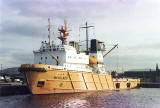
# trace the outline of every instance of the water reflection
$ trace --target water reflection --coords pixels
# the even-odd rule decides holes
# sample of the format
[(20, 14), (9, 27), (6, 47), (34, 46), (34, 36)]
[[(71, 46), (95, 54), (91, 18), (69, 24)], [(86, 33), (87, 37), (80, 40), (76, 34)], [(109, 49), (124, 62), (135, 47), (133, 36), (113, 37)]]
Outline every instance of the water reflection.
[(24, 105), (24, 107), (28, 107), (33, 108), (31, 107), (52, 108), (56, 108), (54, 107), (63, 108), (77, 108), (84, 107), (82, 108), (92, 107), (92, 106), (96, 107), (96, 105), (97, 101), (100, 105), (101, 101), (102, 100), (96, 99), (100, 96), (98, 95), (108, 95), (112, 93), (113, 92), (91, 92), (87, 93), (82, 93), (66, 94), (60, 94), (44, 95), (31, 95), (26, 97), (23, 101), (23, 103), (20, 103), (22, 104), (18, 106)]
[(142, 88), (140, 89), (125, 90), (117, 91), (95, 92), (82, 93), (64, 94), (41, 95), (21, 95), (4, 97), (0, 97), (0, 108), (159, 108), (160, 104), (160, 95), (159, 91), (160, 89), (146, 89)]

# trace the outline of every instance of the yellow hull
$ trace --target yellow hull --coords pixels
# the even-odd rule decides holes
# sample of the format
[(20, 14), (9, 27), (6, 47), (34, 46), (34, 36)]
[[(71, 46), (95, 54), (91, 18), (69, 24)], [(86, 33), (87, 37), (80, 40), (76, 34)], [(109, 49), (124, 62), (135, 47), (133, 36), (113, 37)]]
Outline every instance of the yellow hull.
[[(138, 80), (134, 81), (113, 81), (112, 76), (110, 75), (98, 74), (86, 72), (67, 71), (67, 70), (55, 68), (56, 66), (47, 65), (39, 64), (35, 64), (31, 65), (29, 64), (25, 64), (21, 66), (21, 72), (23, 72), (25, 76), (28, 86), (32, 94), (42, 94), (61, 93), (65, 93), (84, 92), (92, 91), (107, 90), (114, 90), (119, 89), (136, 88), (139, 83), (139, 81)], [(130, 86), (127, 86), (129, 82)], [(119, 83), (119, 86), (116, 85)]]

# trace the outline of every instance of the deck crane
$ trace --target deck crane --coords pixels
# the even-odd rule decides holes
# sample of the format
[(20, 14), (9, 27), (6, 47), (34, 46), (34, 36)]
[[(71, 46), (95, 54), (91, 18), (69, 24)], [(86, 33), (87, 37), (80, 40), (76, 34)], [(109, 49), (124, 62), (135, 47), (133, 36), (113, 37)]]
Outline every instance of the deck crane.
[(103, 58), (107, 55), (113, 50), (116, 48), (118, 48), (118, 44), (117, 44), (112, 47), (114, 48), (111, 48), (104, 56), (103, 54)]
[(56, 60), (58, 66), (60, 64), (60, 60), (55, 56), (48, 50), (45, 50), (52, 58)]

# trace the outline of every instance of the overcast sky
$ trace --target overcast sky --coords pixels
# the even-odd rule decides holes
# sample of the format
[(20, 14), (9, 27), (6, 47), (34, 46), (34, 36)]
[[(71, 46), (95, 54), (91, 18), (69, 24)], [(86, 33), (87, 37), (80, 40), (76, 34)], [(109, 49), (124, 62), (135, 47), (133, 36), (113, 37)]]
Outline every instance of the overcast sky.
[(20, 66), (20, 64), (33, 63), (33, 51), (39, 48), (42, 40), (47, 40), (47, 18), (50, 17), (52, 25), (52, 39), (55, 40), (57, 36), (57, 27), (61, 24), (63, 24), (63, 19), (67, 19), (69, 26), (70, 31), (71, 29), (69, 40), (85, 40), (84, 30), (79, 31), (79, 27), (83, 25), (87, 20), (90, 25), (92, 25), (96, 27), (90, 30), (89, 34), (89, 38), (96, 38), (100, 40), (104, 41), (109, 50), (113, 44), (119, 44), (119, 48), (115, 50), (107, 56), (105, 58), (105, 62), (109, 70), (116, 70), (118, 65), (119, 70), (136, 69), (151, 68), (155, 68), (155, 64), (160, 62), (160, 0), (0, 0), (0, 64), (3, 64), (4, 68), (7, 67)]

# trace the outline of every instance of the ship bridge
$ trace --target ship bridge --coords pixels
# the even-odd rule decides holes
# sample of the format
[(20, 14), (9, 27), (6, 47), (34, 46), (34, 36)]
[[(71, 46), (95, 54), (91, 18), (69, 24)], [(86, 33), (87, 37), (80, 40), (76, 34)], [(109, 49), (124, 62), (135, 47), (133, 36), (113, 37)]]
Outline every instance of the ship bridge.
[[(67, 42), (68, 32), (66, 21), (64, 22), (64, 26), (62, 26), (58, 28), (59, 34), (58, 39), (62, 40), (61, 41), (61, 44), (57, 45), (52, 42), (51, 44), (50, 39), (50, 22), (49, 20), (48, 31), (49, 32), (48, 35), (49, 40), (48, 42), (44, 41), (42, 41), (41, 46), (39, 50), (33, 51), (34, 55), (34, 64), (43, 64), (50, 65), (61, 66), (67, 70), (80, 71), (90, 72), (101, 73), (106, 73), (106, 69), (104, 65), (103, 56), (103, 52), (105, 51), (105, 47), (103, 44), (103, 42), (97, 41), (99, 40), (93, 39), (91, 41), (91, 48), (86, 47), (86, 51), (80, 51), (79, 49), (79, 45), (77, 42), (73, 41)], [(84, 28), (88, 29), (88, 28), (87, 24)], [(86, 45), (88, 45), (88, 40), (85, 42), (87, 42)]]
[[(84, 54), (86, 53), (81, 53), (77, 52), (76, 48), (74, 46), (59, 44), (61, 45), (57, 45), (51, 44), (53, 45), (48, 45), (48, 43), (44, 42), (42, 42), (42, 44), (39, 50), (35, 51), (33, 51), (34, 53), (34, 62), (35, 64), (39, 64), (56, 65), (63, 66), (68, 69), (73, 70), (77, 69), (83, 71), (85, 71), (86, 67), (89, 63), (89, 55)], [(57, 65), (57, 61), (54, 59), (56, 58), (61, 62), (58, 64)], [(52, 57), (52, 55), (55, 57), (55, 58)], [(51, 53), (48, 53), (49, 52)]]

